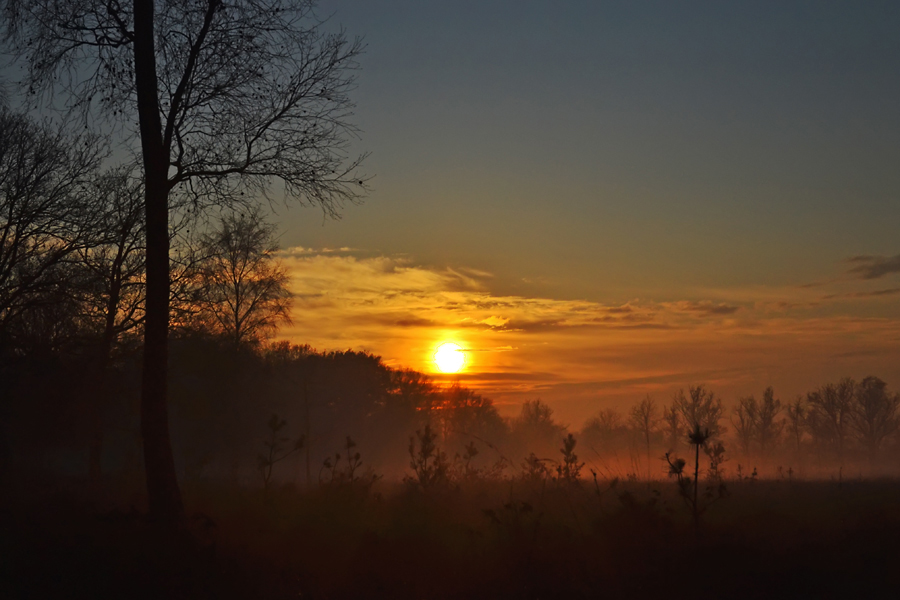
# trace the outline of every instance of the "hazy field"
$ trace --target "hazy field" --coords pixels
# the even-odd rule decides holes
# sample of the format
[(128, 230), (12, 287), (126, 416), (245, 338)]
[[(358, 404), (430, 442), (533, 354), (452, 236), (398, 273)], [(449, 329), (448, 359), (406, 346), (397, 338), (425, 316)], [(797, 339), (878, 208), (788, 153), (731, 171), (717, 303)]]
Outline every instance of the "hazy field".
[(900, 553), (900, 481), (726, 481), (728, 495), (708, 506), (696, 531), (673, 482), (608, 482), (474, 481), (424, 492), (410, 484), (380, 484), (368, 491), (348, 485), (325, 486), (303, 494), (288, 486), (269, 491), (210, 486), (186, 487), (190, 529), (181, 539), (161, 538), (128, 503), (100, 508), (78, 498), (79, 489), (45, 495), (41, 501), (25, 502), (7, 494), (2, 514), (3, 596), (14, 598), (519, 598), (890, 597), (900, 578), (896, 566)]

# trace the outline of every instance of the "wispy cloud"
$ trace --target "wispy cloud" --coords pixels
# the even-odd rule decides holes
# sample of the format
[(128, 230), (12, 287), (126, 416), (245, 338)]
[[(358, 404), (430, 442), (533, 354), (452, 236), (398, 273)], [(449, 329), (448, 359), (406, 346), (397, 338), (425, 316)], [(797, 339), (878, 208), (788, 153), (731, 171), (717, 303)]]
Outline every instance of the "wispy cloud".
[(888, 288), (869, 291), (861, 291), (836, 294), (831, 294), (821, 297), (826, 300), (844, 298), (874, 298), (886, 296), (892, 296), (900, 294), (900, 288)]
[(711, 316), (716, 315), (731, 315), (738, 311), (740, 307), (721, 303), (716, 303), (708, 301), (683, 301), (671, 304), (677, 310)]
[(847, 271), (858, 278), (867, 280), (876, 279), (895, 273), (900, 273), (900, 254), (890, 257), (866, 255), (855, 256), (850, 258), (846, 261), (853, 265), (855, 265)]
[[(675, 387), (703, 381), (715, 384), (721, 393), (747, 394), (764, 383), (802, 391), (831, 377), (876, 373), (887, 380), (900, 363), (900, 318), (847, 313), (858, 304), (868, 306), (879, 298), (900, 294), (900, 288), (865, 291), (834, 289), (830, 300), (822, 301), (822, 290), (793, 287), (698, 290), (698, 298), (660, 302), (637, 299), (621, 304), (492, 294), (490, 274), (478, 270), (423, 267), (403, 258), (358, 256), (353, 253), (287, 252), (282, 256), (291, 273), (294, 296), (294, 324), (281, 332), (284, 337), (322, 349), (366, 349), (382, 356), (390, 364), (432, 372), (432, 355), (439, 341), (457, 341), (471, 353), (466, 381), (503, 403), (539, 396), (570, 408), (573, 415), (603, 399), (632, 398), (646, 393), (667, 394)], [(851, 304), (836, 302), (840, 293), (853, 300)]]

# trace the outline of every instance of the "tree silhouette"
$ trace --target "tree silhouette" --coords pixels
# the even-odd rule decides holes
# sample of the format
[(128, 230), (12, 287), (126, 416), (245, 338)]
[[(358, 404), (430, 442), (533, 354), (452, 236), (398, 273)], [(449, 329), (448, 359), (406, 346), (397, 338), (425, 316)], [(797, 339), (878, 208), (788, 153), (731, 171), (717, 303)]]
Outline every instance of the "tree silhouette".
[(553, 409), (538, 398), (534, 400), (523, 402), (520, 415), (513, 419), (511, 425), (513, 436), (524, 443), (528, 444), (529, 448), (521, 447), (522, 453), (536, 449), (539, 455), (547, 456), (549, 452), (555, 449), (560, 436), (565, 434), (565, 428), (553, 419)]
[[(348, 121), (353, 106), (349, 98), (361, 42), (347, 40), (344, 33), (326, 34), (314, 16), (312, 0), (273, 0), (227, 4), (221, 0), (193, 2), (138, 0), (128, 3), (87, 0), (3, 0), (8, 40), (28, 68), (27, 87), (34, 94), (70, 91), (69, 106), (80, 109), (141, 143), (137, 153), (143, 166), (145, 226), (147, 244), (146, 309), (142, 379), (141, 422), (149, 505), (153, 517), (166, 523), (180, 522), (184, 514), (169, 438), (167, 406), (169, 303), (169, 217), (172, 207), (186, 204), (200, 210), (214, 204), (230, 206), (250, 202), (250, 196), (282, 197), (320, 206), (326, 214), (336, 215), (343, 201), (353, 201), (366, 185), (356, 172), (362, 158), (346, 161), (347, 138), (357, 132)], [(274, 195), (272, 183), (281, 181), (279, 196)]]
[(92, 244), (94, 221), (89, 197), (103, 149), (96, 137), (71, 135), (65, 129), (37, 123), (23, 114), (0, 108), (0, 341), (8, 338), (14, 321), (30, 310), (39, 309), (46, 314), (48, 301), (59, 296), (60, 286), (69, 284), (74, 272), (70, 266), (78, 251)]
[(104, 437), (103, 412), (110, 399), (110, 371), (114, 353), (122, 338), (143, 324), (144, 309), (145, 242), (143, 224), (142, 190), (140, 184), (127, 169), (117, 169), (102, 174), (95, 181), (92, 196), (97, 218), (94, 228), (94, 243), (80, 249), (78, 267), (83, 274), (78, 289), (81, 318), (92, 339), (95, 361), (91, 370), (94, 383), (86, 392), (87, 408), (91, 425), (91, 438), (89, 442), (89, 470), (91, 481), (97, 485), (101, 474), (101, 460)]
[(853, 409), (853, 401), (856, 384), (851, 378), (844, 378), (837, 384), (827, 384), (807, 394), (808, 409), (807, 422), (810, 432), (818, 443), (834, 451), (840, 464), (843, 465), (847, 443), (851, 430), (851, 416)]
[(617, 443), (622, 441), (627, 435), (627, 430), (623, 422), (622, 414), (614, 408), (601, 409), (594, 417), (587, 420), (582, 429), (582, 437), (595, 452), (602, 453), (608, 452), (614, 449)]
[(759, 405), (755, 430), (761, 453), (765, 456), (769, 454), (780, 438), (785, 426), (785, 419), (779, 419), (782, 409), (782, 402), (775, 398), (773, 389), (771, 386), (764, 389), (763, 398)]
[(786, 427), (794, 446), (794, 450), (799, 454), (801, 449), (801, 445), (806, 427), (807, 415), (807, 407), (802, 396), (797, 396), (794, 401), (787, 405), (787, 418)]
[(682, 389), (677, 393), (673, 401), (673, 407), (677, 409), (681, 415), (683, 426), (687, 428), (686, 435), (691, 436), (698, 428), (707, 432), (710, 439), (715, 439), (725, 432), (720, 423), (724, 410), (722, 400), (712, 392), (705, 389), (703, 385), (691, 386), (687, 397)]
[(288, 275), (274, 256), (278, 249), (274, 236), (275, 227), (265, 223), (260, 210), (252, 209), (246, 213), (226, 215), (214, 229), (200, 239), (200, 252), (203, 257), (200, 267), (198, 300), (199, 318), (205, 322), (206, 328), (223, 335), (236, 348), (248, 343), (257, 343), (276, 328), (279, 323), (289, 322), (290, 293), (287, 288)]
[(94, 183), (93, 201), (96, 207), (95, 242), (79, 251), (79, 265), (85, 272), (81, 300), (84, 318), (99, 340), (98, 356), (101, 362), (108, 361), (120, 336), (136, 328), (143, 322), (144, 304), (145, 244), (143, 225), (142, 191), (139, 183), (127, 170), (119, 169), (101, 174)]
[(740, 445), (741, 450), (745, 456), (749, 456), (751, 449), (751, 445), (755, 437), (758, 418), (759, 408), (758, 404), (754, 396), (739, 398), (737, 406), (733, 408), (732, 422), (736, 436)]
[(851, 417), (851, 423), (867, 452), (870, 461), (874, 460), (881, 449), (886, 439), (900, 429), (900, 395), (887, 393), (887, 384), (879, 378), (872, 376), (868, 376), (861, 381), (856, 388)]
[(673, 404), (667, 407), (664, 407), (662, 419), (666, 443), (670, 451), (674, 451), (679, 446), (680, 438), (682, 434), (682, 418), (676, 402), (673, 400)]
[(648, 477), (651, 460), (651, 439), (657, 427), (660, 420), (656, 404), (648, 394), (639, 404), (633, 406), (629, 414), (629, 422), (633, 430), (640, 435), (645, 445), (647, 461)]

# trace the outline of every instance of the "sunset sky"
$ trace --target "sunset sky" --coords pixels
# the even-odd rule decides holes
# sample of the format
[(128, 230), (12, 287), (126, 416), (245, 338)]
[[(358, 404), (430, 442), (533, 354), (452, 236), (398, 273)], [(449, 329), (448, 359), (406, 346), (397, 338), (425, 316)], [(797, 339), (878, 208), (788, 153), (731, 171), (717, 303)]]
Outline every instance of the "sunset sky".
[(628, 405), (648, 393), (664, 403), (678, 387), (705, 382), (728, 402), (772, 385), (783, 400), (840, 377), (876, 374), (900, 390), (900, 6), (895, 2), (581, 2), (494, 1), (452, 2), (328, 0), (319, 11), (367, 42), (358, 78), (356, 122), (363, 132), (354, 150), (373, 152), (364, 165), (374, 190), (363, 204), (344, 207), (341, 221), (326, 220), (315, 208), (280, 208), (276, 216), (295, 295), (294, 323), (279, 335), (321, 349), (363, 349), (382, 356), (388, 364), (434, 372), (431, 354), (441, 341), (457, 341), (469, 354), (461, 382), (481, 389), (510, 415), (525, 398), (549, 401), (563, 421), (577, 425), (599, 408)]

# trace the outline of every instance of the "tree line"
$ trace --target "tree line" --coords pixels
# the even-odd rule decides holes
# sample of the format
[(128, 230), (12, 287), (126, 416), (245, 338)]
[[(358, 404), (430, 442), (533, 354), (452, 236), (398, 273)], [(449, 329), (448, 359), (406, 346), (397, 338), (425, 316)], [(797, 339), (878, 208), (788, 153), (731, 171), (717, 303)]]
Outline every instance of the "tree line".
[(343, 30), (328, 32), (313, 0), (226, 3), (218, 0), (191, 3), (149, 0), (99, 3), (89, 0), (30, 2), (3, 0), (3, 42), (25, 74), (19, 88), (29, 108), (60, 109), (64, 115), (77, 115), (84, 126), (111, 133), (141, 182), (141, 219), (144, 244), (140, 424), (150, 514), (157, 524), (178, 527), (184, 522), (184, 508), (176, 475), (169, 430), (169, 338), (178, 259), (171, 246), (172, 228), (180, 210), (202, 217), (217, 208), (249, 209), (261, 198), (277, 198), (320, 207), (326, 215), (336, 216), (343, 202), (356, 201), (366, 189), (366, 178), (357, 172), (364, 156), (348, 157), (348, 138), (358, 134), (350, 120), (353, 104), (350, 98), (361, 40), (349, 40)]
[(581, 432), (582, 439), (593, 448), (608, 452), (617, 451), (632, 463), (624, 468), (636, 469), (633, 460), (642, 450), (648, 466), (660, 453), (685, 451), (691, 432), (698, 428), (708, 433), (709, 439), (704, 445), (708, 457), (721, 442), (728, 448), (729, 461), (742, 465), (747, 472), (756, 465), (794, 470), (805, 465), (820, 472), (838, 471), (849, 464), (865, 469), (869, 472), (894, 473), (900, 448), (900, 394), (889, 391), (887, 383), (875, 376), (868, 376), (859, 381), (849, 378), (822, 385), (787, 402), (777, 399), (773, 387), (767, 387), (759, 399), (753, 395), (738, 398), (729, 409), (721, 399), (703, 385), (692, 386), (675, 394), (670, 403), (661, 405), (648, 396), (623, 413), (615, 409), (604, 409), (585, 423)]

